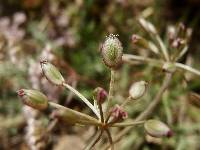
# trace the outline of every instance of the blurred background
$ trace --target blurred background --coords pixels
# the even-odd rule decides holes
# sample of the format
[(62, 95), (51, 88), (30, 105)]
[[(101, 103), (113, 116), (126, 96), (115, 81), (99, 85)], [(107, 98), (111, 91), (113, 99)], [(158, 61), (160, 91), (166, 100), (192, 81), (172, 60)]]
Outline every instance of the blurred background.
[[(81, 150), (90, 139), (94, 132), (93, 127), (73, 127), (60, 124), (56, 124), (54, 128), (49, 134), (43, 134), (44, 130), (49, 127), (50, 119), (45, 115), (28, 107), (23, 105), (17, 96), (16, 91), (21, 88), (38, 89), (45, 93), (51, 100), (66, 106), (89, 114), (89, 109), (74, 97), (73, 94), (64, 89), (51, 85), (43, 76), (41, 72), (39, 61), (43, 58), (47, 59), (58, 67), (61, 71), (68, 83), (78, 90), (91, 100), (92, 96), (92, 90), (98, 86), (108, 89), (110, 77), (109, 70), (102, 62), (99, 52), (99, 48), (105, 37), (111, 33), (118, 34), (124, 48), (124, 53), (136, 54), (146, 56), (150, 55), (147, 51), (135, 49), (131, 43), (131, 34), (139, 34), (145, 36), (135, 19), (139, 16), (144, 16), (155, 25), (165, 42), (167, 26), (176, 25), (181, 22), (193, 29), (193, 33), (188, 52), (180, 62), (189, 64), (200, 70), (200, 55), (199, 44), (200, 34), (199, 30), (200, 22), (200, 0), (80, 0), (0, 0), (0, 150), (37, 150), (49, 149), (58, 150)], [(169, 91), (164, 94), (162, 102), (151, 117), (160, 119), (170, 125), (175, 132), (174, 137), (169, 139), (153, 139), (146, 137), (142, 126), (134, 129), (127, 135), (123, 137), (117, 147), (117, 150), (155, 150), (159, 149), (168, 150), (200, 150), (200, 108), (200, 96), (194, 97), (189, 96), (191, 92), (198, 94), (200, 91), (200, 82), (199, 77), (192, 74), (178, 71), (175, 75), (172, 82)], [(139, 103), (128, 107), (129, 116), (133, 118), (143, 111), (158, 91), (164, 75), (162, 71), (147, 65), (138, 65), (132, 66), (124, 64), (117, 73), (115, 92), (115, 98), (116, 102), (120, 102), (127, 96), (129, 87), (132, 82), (140, 80), (145, 80), (149, 82), (150, 86), (149, 91)]]

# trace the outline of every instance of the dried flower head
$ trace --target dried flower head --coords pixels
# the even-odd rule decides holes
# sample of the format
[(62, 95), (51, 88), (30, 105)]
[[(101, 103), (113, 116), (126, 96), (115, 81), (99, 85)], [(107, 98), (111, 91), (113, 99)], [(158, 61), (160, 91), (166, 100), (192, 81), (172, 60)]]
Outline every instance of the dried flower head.
[(131, 98), (135, 100), (140, 98), (145, 94), (147, 87), (147, 82), (143, 81), (140, 81), (133, 83), (130, 88), (129, 90), (129, 94)]
[(31, 107), (39, 110), (43, 110), (47, 108), (48, 106), (48, 98), (42, 93), (36, 90), (29, 90), (25, 89), (21, 89), (17, 92), (18, 94), (18, 96), (22, 99), (23, 103)]
[(44, 74), (47, 79), (48, 80), (52, 83), (56, 85), (62, 85), (65, 81), (63, 77), (57, 68), (53, 65), (47, 61), (45, 60), (41, 61), (40, 60), (41, 67)]
[(173, 134), (172, 130), (165, 124), (163, 122), (156, 120), (151, 119), (151, 120), (146, 121), (144, 125), (144, 127), (147, 133), (153, 137), (163, 137), (163, 136), (167, 137), (171, 137)]
[(104, 63), (109, 67), (115, 69), (120, 65), (122, 61), (123, 49), (122, 45), (118, 38), (115, 35), (111, 34), (106, 38), (106, 39), (104, 43), (102, 45), (101, 49), (101, 53)]

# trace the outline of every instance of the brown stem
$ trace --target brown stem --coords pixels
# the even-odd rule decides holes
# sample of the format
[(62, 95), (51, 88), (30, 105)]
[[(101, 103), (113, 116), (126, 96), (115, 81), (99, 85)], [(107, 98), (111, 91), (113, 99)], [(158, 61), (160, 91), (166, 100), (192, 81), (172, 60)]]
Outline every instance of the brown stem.
[[(171, 81), (172, 77), (172, 73), (166, 73), (166, 74), (161, 87), (159, 91), (153, 100), (148, 106), (134, 121), (140, 121), (147, 118), (152, 114), (156, 107), (160, 102), (162, 100), (161, 98), (163, 94), (168, 87)], [(114, 140), (113, 142), (116, 143), (125, 135), (129, 132), (131, 131), (129, 130), (133, 128), (132, 127), (128, 127), (124, 129), (120, 132), (118, 134)], [(107, 145), (102, 149), (106, 149), (109, 148), (109, 145)]]
[(85, 148), (83, 149), (86, 150), (91, 150), (100, 139), (103, 133), (103, 130), (100, 130), (102, 131), (98, 131), (100, 132), (96, 134), (93, 141)]
[(111, 150), (114, 150), (114, 145), (112, 137), (110, 132), (107, 128), (107, 130), (105, 130), (108, 136), (109, 141), (111, 148)]

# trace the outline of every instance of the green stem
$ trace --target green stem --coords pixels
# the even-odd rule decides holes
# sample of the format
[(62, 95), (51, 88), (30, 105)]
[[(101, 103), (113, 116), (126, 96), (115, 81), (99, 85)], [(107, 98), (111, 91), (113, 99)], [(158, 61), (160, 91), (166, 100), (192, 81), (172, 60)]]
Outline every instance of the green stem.
[(100, 117), (100, 115), (93, 105), (91, 104), (87, 98), (86, 98), (80, 93), (75, 89), (69, 85), (65, 83), (63, 83), (63, 86), (70, 90), (71, 91), (81, 99), (94, 113), (99, 119)]
[(141, 124), (142, 124), (146, 121), (134, 121), (132, 122), (117, 123), (113, 124), (112, 123), (111, 127), (122, 127), (133, 126)]
[(134, 62), (138, 61), (142, 63), (148, 63), (148, 64), (159, 68), (163, 68), (162, 67), (164, 63), (162, 60), (158, 60), (146, 57), (140, 56), (129, 54), (123, 54), (122, 59), (123, 61), (129, 63), (129, 64), (133, 64)]
[(109, 90), (108, 100), (107, 107), (105, 112), (106, 116), (106, 120), (109, 120), (108, 116), (109, 117), (110, 116), (109, 113), (112, 102), (114, 91), (114, 84), (115, 70), (111, 70), (111, 76)]
[(190, 72), (200, 76), (200, 71), (189, 66), (181, 63), (175, 63), (175, 66), (181, 69), (183, 69)]

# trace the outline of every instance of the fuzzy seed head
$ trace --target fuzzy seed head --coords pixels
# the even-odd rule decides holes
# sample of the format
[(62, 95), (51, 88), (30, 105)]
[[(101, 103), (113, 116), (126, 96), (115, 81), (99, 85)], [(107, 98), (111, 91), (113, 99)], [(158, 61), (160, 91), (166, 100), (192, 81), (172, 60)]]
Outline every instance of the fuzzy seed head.
[(147, 133), (153, 137), (159, 137), (157, 138), (164, 137), (170, 137), (174, 134), (173, 133), (169, 127), (167, 125), (160, 121), (151, 119), (151, 120), (146, 121), (144, 125), (144, 127)]
[(115, 35), (111, 34), (106, 38), (106, 39), (104, 43), (102, 45), (101, 49), (101, 53), (104, 63), (109, 67), (115, 69), (120, 65), (122, 61), (123, 49), (122, 45), (118, 38)]
[(53, 84), (58, 85), (62, 85), (65, 81), (63, 77), (57, 68), (53, 65), (47, 61), (45, 60), (44, 60), (40, 62), (42, 70), (44, 74), (47, 79), (48, 80)]
[(129, 94), (132, 99), (135, 100), (140, 98), (145, 94), (147, 87), (147, 82), (143, 81), (140, 81), (133, 83), (130, 88), (129, 90)]
[(42, 93), (36, 90), (29, 90), (25, 89), (21, 89), (18, 92), (17, 91), (18, 95), (22, 100), (24, 104), (36, 109), (41, 110), (43, 110), (47, 108), (48, 106), (48, 98)]

